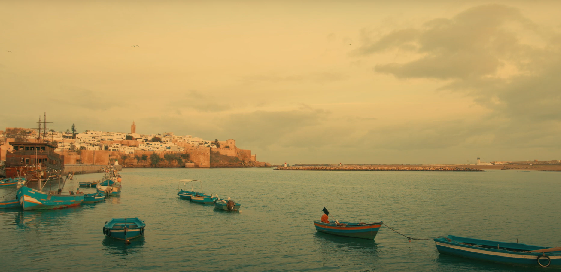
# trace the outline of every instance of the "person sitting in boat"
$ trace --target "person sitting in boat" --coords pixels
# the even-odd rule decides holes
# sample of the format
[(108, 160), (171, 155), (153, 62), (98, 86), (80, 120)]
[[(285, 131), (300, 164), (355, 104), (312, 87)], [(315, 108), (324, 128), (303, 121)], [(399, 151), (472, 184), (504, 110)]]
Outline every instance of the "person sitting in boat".
[(321, 222), (324, 223), (330, 223), (328, 219), (329, 212), (324, 206), (323, 210), (324, 214), (321, 217)]

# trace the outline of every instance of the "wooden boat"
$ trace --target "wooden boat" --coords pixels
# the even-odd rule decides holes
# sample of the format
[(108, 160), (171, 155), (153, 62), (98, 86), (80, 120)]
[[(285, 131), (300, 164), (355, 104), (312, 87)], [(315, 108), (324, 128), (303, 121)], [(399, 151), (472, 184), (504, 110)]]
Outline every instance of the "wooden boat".
[(84, 201), (81, 203), (86, 204), (91, 204), (101, 202), (105, 200), (106, 196), (105, 192), (99, 191), (98, 192), (89, 194), (84, 194)]
[(145, 222), (137, 218), (112, 218), (110, 222), (105, 222), (105, 226), (103, 228), (103, 232), (106, 236), (114, 239), (123, 240), (128, 240), (143, 236), (144, 236)]
[[(196, 180), (188, 179), (184, 179), (179, 181), (184, 183), (182, 184), (184, 185), (178, 185), (178, 196), (182, 199), (191, 200), (191, 197), (199, 192), (194, 191), (193, 186), (193, 182), (198, 181)], [(187, 184), (187, 183), (191, 183), (191, 190), (188, 190), (184, 189)]]
[(84, 194), (75, 194), (71, 192), (68, 194), (63, 194), (61, 190), (57, 191), (44, 192), (39, 190), (30, 188), (25, 185), (18, 190), (17, 194), (17, 198), (21, 205), (24, 210), (45, 209), (57, 209), (69, 207), (80, 206), (84, 199)]
[(115, 180), (111, 179), (107, 179), (98, 183), (96, 186), (97, 191), (100, 192), (105, 192), (106, 196), (116, 196), (120, 195), (121, 191), (121, 183)]
[(191, 196), (191, 202), (202, 204), (212, 204), (219, 198), (216, 196), (211, 196), (203, 194), (197, 193), (196, 194)]
[(214, 203), (215, 207), (215, 209), (219, 210), (230, 211), (239, 211), (241, 204), (234, 201), (229, 198), (227, 199), (222, 199), (218, 198)]
[(561, 265), (561, 247), (557, 247), (551, 248), (539, 246), (535, 246), (517, 243), (500, 242), (496, 241), (484, 240), (449, 235), (446, 237), (441, 237), (434, 239), (438, 251), (441, 253), (476, 259), (512, 264), (520, 264), (546, 267), (550, 265)]
[(90, 188), (96, 187), (96, 185), (100, 182), (98, 181), (89, 181), (87, 182), (79, 182), (79, 187), (83, 187)]
[(318, 232), (322, 232), (334, 235), (367, 239), (374, 239), (379, 230), (381, 226), (382, 222), (370, 223), (360, 223), (340, 222), (336, 222), (324, 223), (320, 221), (314, 221), (315, 228)]
[(9, 187), (16, 186), (19, 184), (24, 184), (26, 181), (25, 177), (17, 177), (15, 178), (7, 178), (0, 180), (0, 188), (5, 187)]
[(20, 208), (22, 207), (18, 199), (14, 199), (10, 200), (0, 201), (0, 209), (5, 209)]

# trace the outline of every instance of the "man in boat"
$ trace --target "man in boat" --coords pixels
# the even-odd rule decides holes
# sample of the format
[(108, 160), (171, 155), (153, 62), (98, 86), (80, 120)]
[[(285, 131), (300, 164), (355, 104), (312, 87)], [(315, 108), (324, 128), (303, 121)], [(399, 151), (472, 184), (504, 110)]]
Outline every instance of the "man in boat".
[(324, 223), (330, 223), (328, 219), (329, 212), (324, 206), (323, 210), (324, 214), (321, 217), (321, 222)]

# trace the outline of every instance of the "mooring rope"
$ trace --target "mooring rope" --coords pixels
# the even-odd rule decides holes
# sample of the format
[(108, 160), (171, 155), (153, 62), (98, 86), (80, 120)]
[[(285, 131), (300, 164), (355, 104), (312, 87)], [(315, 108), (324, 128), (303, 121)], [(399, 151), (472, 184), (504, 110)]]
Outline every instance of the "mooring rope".
[(412, 239), (413, 240), (431, 240), (433, 239), (427, 238), (416, 238), (408, 236), (405, 235), (399, 232), (393, 228), (384, 223), (382, 223), (384, 226), (399, 234), (403, 236), (409, 240), (410, 243)]

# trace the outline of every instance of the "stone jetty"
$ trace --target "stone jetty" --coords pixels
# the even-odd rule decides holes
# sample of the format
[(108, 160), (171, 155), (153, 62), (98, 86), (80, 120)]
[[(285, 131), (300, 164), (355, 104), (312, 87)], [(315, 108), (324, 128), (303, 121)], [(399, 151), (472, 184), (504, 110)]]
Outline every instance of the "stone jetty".
[(470, 167), (450, 166), (419, 165), (351, 165), (338, 166), (336, 165), (323, 165), (319, 166), (318, 165), (314, 166), (279, 166), (274, 170), (303, 170), (326, 171), (474, 171), (476, 172), (485, 170)]

